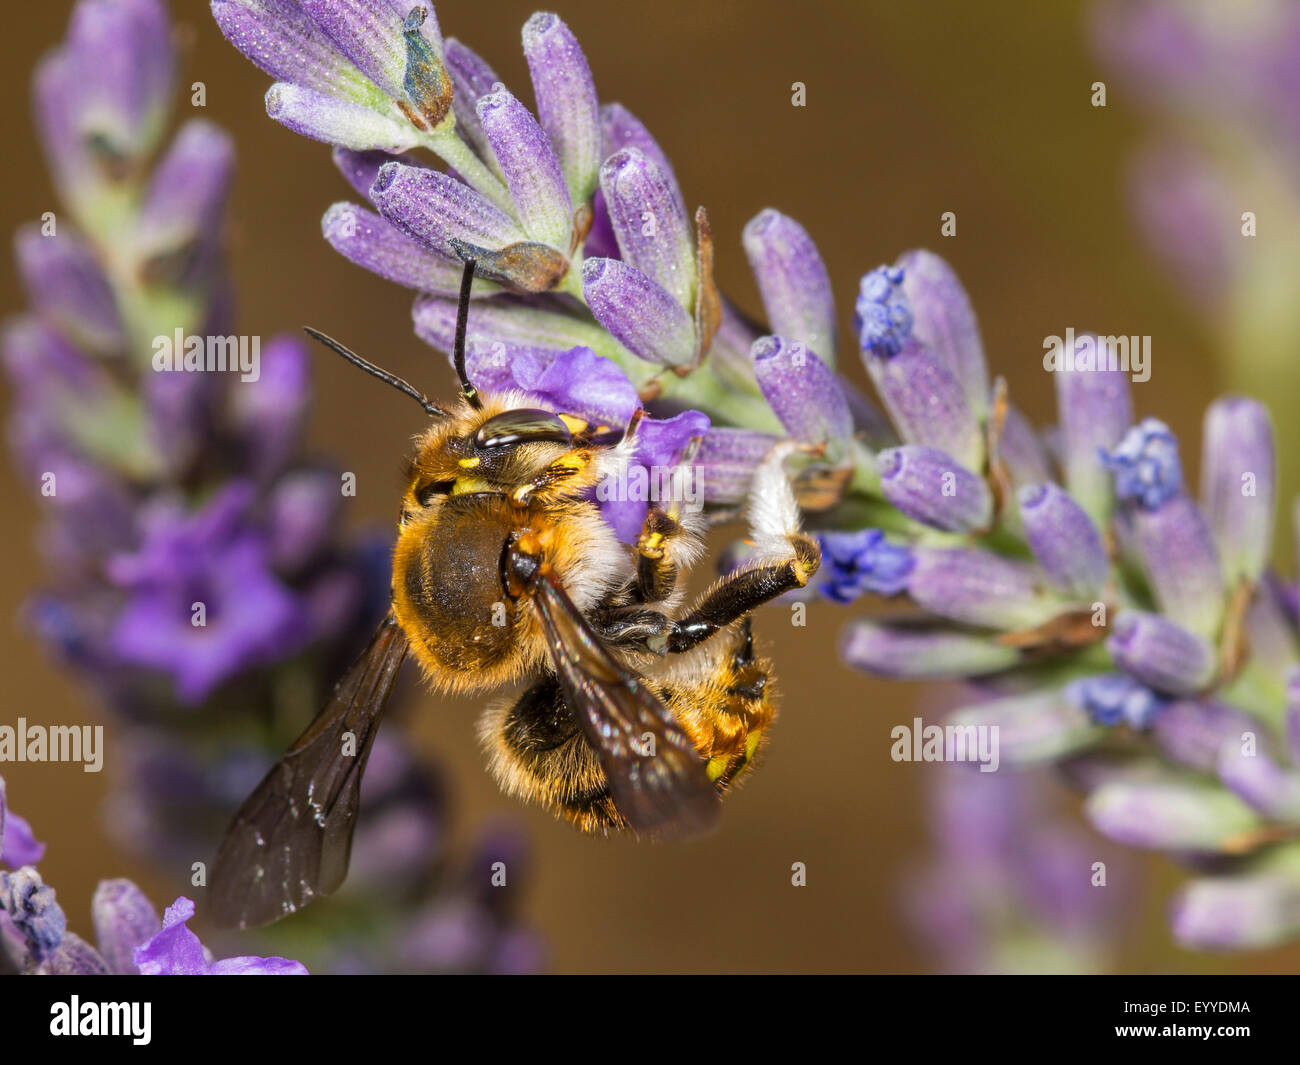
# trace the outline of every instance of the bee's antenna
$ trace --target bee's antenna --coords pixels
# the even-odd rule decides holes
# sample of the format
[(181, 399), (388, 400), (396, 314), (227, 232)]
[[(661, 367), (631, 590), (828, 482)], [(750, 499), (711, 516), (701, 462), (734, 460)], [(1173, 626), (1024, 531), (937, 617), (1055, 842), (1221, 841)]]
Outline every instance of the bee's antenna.
[(462, 396), (473, 409), (482, 409), (477, 391), (468, 379), (466, 367), (466, 338), (471, 291), (476, 265), (476, 258), (465, 258), (458, 304), (456, 329), (453, 353), (454, 366), (462, 387)]
[(358, 355), (340, 342), (317, 330), (310, 327), (304, 327), (304, 331), (315, 340), (327, 347), (364, 371), (374, 376), (416, 400), (427, 413), (434, 417), (448, 417), (448, 412), (436, 405), (405, 380), (384, 370)]

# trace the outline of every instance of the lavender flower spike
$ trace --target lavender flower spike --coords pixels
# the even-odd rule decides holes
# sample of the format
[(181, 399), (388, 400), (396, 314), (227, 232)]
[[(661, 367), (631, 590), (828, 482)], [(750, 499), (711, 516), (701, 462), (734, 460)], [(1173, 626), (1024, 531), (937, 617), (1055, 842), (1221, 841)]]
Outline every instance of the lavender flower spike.
[(1217, 665), (1214, 648), (1202, 638), (1162, 616), (1138, 611), (1124, 611), (1115, 618), (1106, 646), (1116, 664), (1140, 682), (1160, 691), (1183, 695), (1196, 693), (1209, 685), (1214, 678)]
[(760, 337), (750, 349), (754, 372), (763, 395), (791, 437), (811, 445), (826, 445), (831, 460), (840, 459), (853, 433), (853, 418), (836, 376), (817, 355), (800, 341), (776, 336)]
[(953, 532), (973, 532), (988, 528), (993, 518), (993, 497), (984, 479), (971, 472), (943, 451), (929, 447), (906, 445), (882, 451), (877, 455), (877, 464), (881, 479), (881, 489), (886, 500), (909, 517), (938, 529)]
[(805, 344), (817, 354), (825, 365), (833, 369), (836, 362), (836, 315), (829, 275), (816, 246), (807, 232), (798, 222), (770, 208), (761, 212), (746, 225), (743, 234), (743, 244), (760, 291), (770, 327), (774, 333)]
[(601, 159), (601, 130), (598, 98), (586, 58), (575, 36), (563, 21), (554, 14), (538, 12), (525, 23), (522, 34), (524, 51), (534, 88), (540, 124), (557, 150), (573, 204), (585, 204), (594, 192)]
[(1021, 487), (1018, 496), (1021, 517), (1027, 540), (1037, 559), (1054, 583), (1069, 594), (1085, 598), (1098, 595), (1109, 576), (1110, 562), (1100, 533), (1085, 510), (1063, 489), (1051, 482)]
[(1202, 481), (1201, 500), (1216, 538), (1226, 579), (1233, 584), (1239, 579), (1257, 580), (1266, 566), (1270, 550), (1275, 513), (1276, 463), (1272, 423), (1266, 408), (1258, 401), (1232, 396), (1213, 403), (1206, 414), (1203, 437)]
[(903, 273), (902, 290), (910, 308), (913, 319), (912, 334), (944, 361), (960, 381), (968, 403), (978, 419), (987, 415), (990, 391), (987, 366), (981, 338), (973, 309), (964, 288), (949, 264), (939, 256), (924, 250), (913, 250), (901, 256), (896, 265)]

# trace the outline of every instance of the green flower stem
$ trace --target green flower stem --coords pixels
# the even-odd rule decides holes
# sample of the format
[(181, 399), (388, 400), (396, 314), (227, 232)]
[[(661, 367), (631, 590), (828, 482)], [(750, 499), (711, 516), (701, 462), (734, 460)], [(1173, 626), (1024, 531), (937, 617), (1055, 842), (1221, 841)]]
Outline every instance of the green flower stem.
[(463, 179), (496, 205), (514, 217), (515, 209), (506, 186), (477, 155), (456, 134), (453, 120), (423, 136), (422, 143), (437, 155)]

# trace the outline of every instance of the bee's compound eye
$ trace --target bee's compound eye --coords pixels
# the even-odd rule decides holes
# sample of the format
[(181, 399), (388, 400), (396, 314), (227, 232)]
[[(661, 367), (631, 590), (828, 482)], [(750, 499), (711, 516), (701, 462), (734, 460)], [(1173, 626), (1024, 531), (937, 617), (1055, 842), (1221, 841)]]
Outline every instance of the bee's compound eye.
[(479, 447), (492, 448), (531, 442), (554, 442), (567, 445), (571, 443), (571, 434), (566, 424), (554, 413), (545, 410), (524, 408), (504, 412), (489, 419), (479, 428), (475, 436), (475, 442)]
[(449, 495), (453, 490), (455, 482), (449, 480), (430, 482), (416, 489), (414, 493), (417, 502), (423, 507), (430, 507), (435, 497)]

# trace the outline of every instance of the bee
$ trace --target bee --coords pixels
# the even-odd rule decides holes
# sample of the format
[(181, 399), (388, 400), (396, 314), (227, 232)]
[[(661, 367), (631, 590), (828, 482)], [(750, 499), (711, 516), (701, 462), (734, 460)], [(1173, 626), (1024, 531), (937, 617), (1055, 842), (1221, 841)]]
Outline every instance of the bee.
[[(749, 615), (756, 607), (806, 583), (821, 562), (817, 542), (800, 532), (798, 508), (781, 463), (793, 445), (778, 445), (755, 473), (750, 516), (756, 556), (685, 607), (678, 577), (703, 553), (703, 521), (677, 504), (651, 505), (634, 551), (620, 543), (592, 496), (601, 479), (625, 470), (635, 447), (640, 410), (623, 431), (590, 425), (573, 416), (529, 407), (521, 394), (480, 395), (465, 372), (465, 336), (474, 262), (467, 259), (461, 286), (453, 361), (462, 388), (456, 405), (444, 410), (410, 385), (313, 329), (308, 333), (355, 365), (415, 399), (432, 421), (417, 441), (401, 506), (393, 564), (390, 611), (358, 660), (342, 676), (319, 714), (237, 811), (214, 861), (210, 892), (215, 919), (227, 926), (251, 927), (280, 919), (342, 884), (347, 871), (361, 778), (382, 713), (403, 661), (413, 656), (434, 692), (475, 694), (522, 684), (522, 694), (490, 703), (479, 726), (491, 771), (507, 794), (541, 804), (589, 834), (626, 831), (657, 839), (707, 832), (718, 819), (720, 798), (754, 760), (774, 715), (770, 664), (755, 653)], [(689, 467), (700, 444), (697, 437), (685, 446), (678, 464)]]

